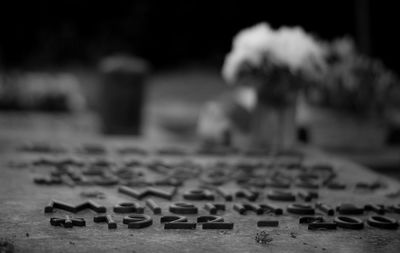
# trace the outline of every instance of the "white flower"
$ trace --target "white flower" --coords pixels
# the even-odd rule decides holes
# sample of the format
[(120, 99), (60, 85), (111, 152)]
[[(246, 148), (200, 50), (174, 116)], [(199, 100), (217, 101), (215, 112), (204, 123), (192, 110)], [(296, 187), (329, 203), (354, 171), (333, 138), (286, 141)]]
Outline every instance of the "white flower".
[(283, 66), (288, 67), (294, 73), (301, 71), (311, 75), (320, 70), (325, 68), (324, 63), (325, 48), (311, 36), (305, 33), (303, 29), (299, 27), (290, 28), (288, 27), (283, 27), (277, 30), (273, 30), (267, 23), (262, 23), (243, 30), (236, 35), (234, 39), (232, 51), (226, 57), (223, 68), (223, 77), (229, 82), (235, 82), (242, 67), (246, 64), (253, 67), (259, 67), (266, 59), (276, 67)]
[(257, 66), (261, 64), (263, 55), (265, 50), (266, 46), (272, 43), (273, 38), (273, 33), (269, 25), (265, 23), (261, 23), (250, 28), (245, 29), (238, 33), (235, 37), (233, 41), (233, 49), (227, 56), (223, 68), (223, 77), (229, 82), (234, 82), (241, 67), (246, 63), (252, 66)]

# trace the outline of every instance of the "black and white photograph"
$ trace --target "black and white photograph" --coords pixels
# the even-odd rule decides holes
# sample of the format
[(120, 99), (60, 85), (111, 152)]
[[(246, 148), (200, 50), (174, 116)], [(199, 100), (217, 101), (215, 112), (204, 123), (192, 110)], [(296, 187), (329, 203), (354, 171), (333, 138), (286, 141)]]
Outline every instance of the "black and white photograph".
[(399, 10), (395, 1), (357, 0), (322, 1), (268, 0), (259, 1), (219, 0), (125, 0), (103, 1), (65, 0), (0, 1), (0, 253), (29, 252), (114, 252), (147, 253), (171, 252), (216, 253), (306, 252), (399, 253), (400, 247), (400, 62)]

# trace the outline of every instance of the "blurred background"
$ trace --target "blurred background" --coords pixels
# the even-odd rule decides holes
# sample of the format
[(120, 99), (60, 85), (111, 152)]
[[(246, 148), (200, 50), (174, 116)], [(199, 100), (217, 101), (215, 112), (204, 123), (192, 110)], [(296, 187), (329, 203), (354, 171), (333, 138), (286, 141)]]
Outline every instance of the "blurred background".
[(241, 29), (262, 21), (267, 21), (274, 27), (285, 25), (298, 25), (310, 32), (324, 39), (330, 39), (347, 35), (353, 36), (362, 51), (371, 55), (378, 56), (390, 67), (399, 70), (399, 64), (396, 49), (399, 42), (395, 35), (394, 26), (399, 20), (394, 3), (384, 3), (380, 1), (359, 0), (322, 2), (314, 0), (303, 2), (285, 0), (281, 1), (230, 1), (226, 0), (208, 1), (174, 1), (162, 2), (153, 0), (117, 1), (99, 1), (95, 4), (90, 2), (73, 0), (67, 1), (1, 1), (1, 64), (3, 69), (20, 68), (57, 67), (61, 66), (82, 65), (90, 66), (103, 56), (115, 52), (123, 52), (137, 55), (150, 61), (156, 69), (167, 68), (190, 62), (201, 62), (208, 65), (221, 66), (224, 55), (230, 50), (232, 37)]
[[(399, 47), (400, 42), (395, 29), (400, 20), (394, 2), (361, 0), (335, 1), (235, 1), (229, 0), (197, 1), (193, 0), (177, 1), (136, 0), (128, 1), (79, 1), (75, 0), (43, 1), (16, 1), (0, 2), (0, 135), (3, 142), (26, 136), (46, 137), (50, 128), (54, 134), (70, 134), (97, 135), (102, 133), (133, 134), (156, 140), (170, 140), (188, 142), (196, 141), (199, 116), (206, 102), (218, 100), (232, 89), (222, 79), (221, 70), (226, 54), (231, 50), (233, 38), (240, 30), (266, 20), (274, 29), (283, 26), (301, 26), (307, 32), (322, 40), (329, 40), (346, 36), (354, 39), (357, 49), (363, 54), (380, 60), (388, 68), (396, 73), (400, 72)], [(348, 153), (343, 150), (335, 151), (377, 168), (398, 168), (398, 126), (391, 123), (385, 147), (378, 150)], [(104, 127), (115, 121), (133, 125), (139, 122), (141, 127), (130, 132), (125, 129)], [(310, 133), (300, 123), (297, 131), (298, 139), (306, 143), (310, 142)], [(115, 117), (133, 105), (139, 109), (130, 113), (131, 119), (122, 119)], [(144, 95), (135, 97), (126, 106), (119, 98), (123, 93)], [(122, 83), (115, 95), (115, 89), (107, 90), (107, 83)], [(127, 83), (137, 83), (134, 88)]]

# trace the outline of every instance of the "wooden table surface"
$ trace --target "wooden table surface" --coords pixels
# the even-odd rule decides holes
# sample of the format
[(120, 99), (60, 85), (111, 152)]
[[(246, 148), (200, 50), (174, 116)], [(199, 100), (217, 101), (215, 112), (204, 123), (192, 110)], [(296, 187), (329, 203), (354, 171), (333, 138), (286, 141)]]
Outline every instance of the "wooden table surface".
[[(42, 166), (34, 166), (33, 162), (41, 159), (58, 160), (71, 157), (88, 163), (97, 159), (107, 159), (119, 165), (128, 160), (134, 160), (175, 162), (188, 160), (207, 168), (219, 161), (232, 165), (232, 175), (236, 163), (251, 163), (277, 164), (282, 159), (267, 157), (248, 157), (239, 155), (225, 156), (189, 156), (148, 155), (144, 157), (137, 155), (122, 155), (115, 151), (120, 147), (134, 146), (143, 147), (150, 150), (163, 144), (128, 138), (108, 138), (69, 134), (71, 135), (56, 135), (51, 138), (32, 137), (34, 143), (41, 142), (63, 147), (67, 150), (58, 154), (16, 151), (22, 144), (31, 142), (26, 138), (4, 138), (0, 151), (0, 252), (10, 249), (19, 252), (184, 252), (400, 252), (400, 230), (388, 230), (372, 227), (366, 224), (363, 230), (354, 230), (339, 228), (335, 230), (308, 230), (307, 225), (299, 224), (299, 215), (290, 214), (285, 210), (289, 203), (269, 200), (265, 195), (273, 189), (268, 187), (257, 189), (261, 195), (254, 203), (272, 203), (284, 209), (284, 214), (279, 216), (269, 214), (257, 215), (251, 212), (243, 216), (232, 210), (233, 203), (247, 202), (239, 198), (229, 203), (213, 191), (216, 197), (214, 202), (226, 204), (227, 210), (218, 214), (228, 222), (234, 222), (233, 230), (203, 230), (199, 224), (195, 230), (165, 230), (160, 222), (160, 216), (172, 214), (167, 210), (171, 203), (185, 201), (182, 195), (186, 190), (198, 188), (200, 181), (197, 177), (188, 179), (170, 202), (157, 197), (153, 199), (162, 207), (163, 214), (154, 216), (146, 206), (145, 213), (153, 217), (153, 226), (141, 229), (128, 229), (121, 219), (126, 215), (113, 213), (112, 207), (120, 202), (133, 201), (145, 205), (144, 200), (138, 200), (118, 192), (118, 186), (74, 186), (58, 185), (50, 186), (33, 184), (33, 178), (42, 175), (48, 175), (53, 168)], [(330, 164), (338, 176), (338, 180), (348, 185), (346, 190), (333, 190), (322, 187), (317, 190), (320, 197), (312, 202), (320, 201), (335, 206), (341, 203), (351, 203), (361, 206), (370, 203), (389, 205), (400, 204), (400, 196), (390, 198), (385, 195), (400, 190), (400, 182), (377, 174), (363, 167), (350, 162), (305, 149), (305, 157), (300, 164), (307, 166), (322, 164)], [(74, 214), (58, 210), (52, 214), (45, 214), (43, 210), (50, 200), (55, 199), (75, 204), (88, 200), (80, 194), (89, 191), (99, 191), (105, 194), (103, 199), (93, 199), (98, 203), (107, 207), (107, 213), (112, 215), (118, 224), (118, 229), (108, 230), (106, 224), (93, 223), (94, 212), (87, 210)], [(86, 227), (67, 228), (50, 226), (50, 217), (63, 217), (66, 213), (74, 217), (84, 217), (87, 223)], [(105, 148), (107, 152), (101, 155), (83, 154), (78, 150), (86, 143), (95, 143)], [(279, 221), (279, 226), (274, 228), (259, 228), (256, 224), (258, 220), (275, 219)], [(207, 201), (190, 201), (199, 208), (199, 215), (186, 215), (191, 222), (195, 221), (197, 216), (209, 214), (203, 207)], [(377, 182), (384, 186), (374, 190), (363, 190), (354, 186), (360, 182), (372, 183)], [(272, 241), (266, 244), (256, 243), (255, 236), (264, 230)], [(230, 181), (221, 187), (233, 193), (241, 187)], [(358, 217), (364, 220), (375, 213), (366, 212)], [(289, 190), (295, 192), (305, 190), (292, 185)], [(399, 220), (400, 214), (388, 213), (387, 215)], [(151, 178), (152, 174), (144, 168), (139, 169)], [(329, 222), (334, 217), (323, 215)], [(184, 145), (183, 150), (189, 150), (189, 146)], [(274, 166), (272, 170), (284, 170)], [(304, 202), (298, 199), (296, 203)]]

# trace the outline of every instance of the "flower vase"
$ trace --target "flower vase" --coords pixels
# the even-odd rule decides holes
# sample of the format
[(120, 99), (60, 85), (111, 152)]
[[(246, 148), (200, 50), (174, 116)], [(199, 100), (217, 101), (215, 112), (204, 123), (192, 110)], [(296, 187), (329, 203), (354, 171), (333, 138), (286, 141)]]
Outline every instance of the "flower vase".
[(251, 124), (251, 131), (250, 133), (251, 143), (253, 147), (270, 149), (268, 150), (275, 151), (291, 148), (295, 142), (296, 131), (295, 118), (295, 103), (291, 103), (282, 105), (277, 105), (260, 102), (258, 102), (255, 107), (252, 115)]

